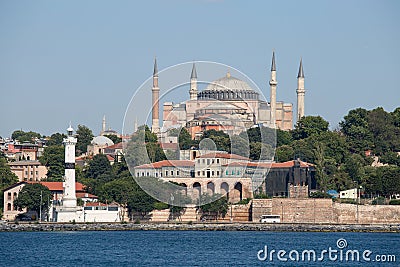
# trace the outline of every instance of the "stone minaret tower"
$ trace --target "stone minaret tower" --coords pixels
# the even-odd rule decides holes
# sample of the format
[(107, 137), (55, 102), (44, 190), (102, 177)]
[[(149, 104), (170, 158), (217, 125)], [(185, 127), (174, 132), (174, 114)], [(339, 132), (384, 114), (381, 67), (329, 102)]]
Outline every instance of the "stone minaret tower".
[(297, 121), (299, 121), (303, 116), (304, 118), (305, 111), (304, 113), (305, 107), (304, 101), (305, 95), (304, 78), (304, 74), (302, 62), (302, 58), (300, 61), (300, 63), (299, 70), (297, 78), (297, 91), (296, 89), (297, 97)]
[(270, 85), (270, 110), (271, 114), (270, 119), (272, 128), (275, 128), (276, 126), (276, 88), (277, 84), (276, 73), (275, 54), (274, 51), (272, 56), (271, 73), (271, 78), (269, 83)]
[(77, 138), (73, 137), (73, 129), (70, 125), (67, 131), (68, 137), (63, 139), (63, 141), (65, 148), (65, 167), (64, 188), (64, 192), (62, 200), (62, 204), (63, 208), (72, 210), (76, 209), (77, 204), (75, 184), (75, 146), (77, 142)]
[(154, 64), (153, 79), (152, 98), (152, 124), (151, 129), (153, 133), (159, 133), (160, 130), (159, 125), (159, 94), (158, 75), (157, 62), (155, 57)]
[(197, 100), (197, 93), (198, 95), (197, 86), (197, 74), (195, 64), (194, 62), (193, 65), (191, 74), (190, 85), (190, 89), (189, 93), (190, 95), (190, 100)]
[(100, 135), (102, 135), (106, 130), (106, 119), (104, 114), (102, 122), (102, 130)]

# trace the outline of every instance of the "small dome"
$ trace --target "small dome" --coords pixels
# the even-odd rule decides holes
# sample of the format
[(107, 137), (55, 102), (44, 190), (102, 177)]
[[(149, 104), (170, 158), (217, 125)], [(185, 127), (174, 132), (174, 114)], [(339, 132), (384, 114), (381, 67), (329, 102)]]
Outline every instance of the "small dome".
[(96, 138), (95, 136), (91, 142), (92, 145), (96, 145), (105, 146), (103, 145), (109, 146), (114, 145), (114, 142), (110, 139), (108, 137), (102, 136), (97, 136)]

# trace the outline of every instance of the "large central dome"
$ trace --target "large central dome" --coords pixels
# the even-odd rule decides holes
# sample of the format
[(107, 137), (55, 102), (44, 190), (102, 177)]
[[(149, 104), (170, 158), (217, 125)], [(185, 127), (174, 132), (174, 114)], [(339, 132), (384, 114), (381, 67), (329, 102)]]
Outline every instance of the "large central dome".
[(231, 76), (228, 71), (226, 76), (218, 79), (212, 82), (207, 86), (205, 90), (204, 90), (198, 94), (198, 99), (206, 99), (229, 100), (246, 100), (244, 99), (253, 100), (258, 100), (258, 93), (253, 90), (248, 83), (237, 78)]

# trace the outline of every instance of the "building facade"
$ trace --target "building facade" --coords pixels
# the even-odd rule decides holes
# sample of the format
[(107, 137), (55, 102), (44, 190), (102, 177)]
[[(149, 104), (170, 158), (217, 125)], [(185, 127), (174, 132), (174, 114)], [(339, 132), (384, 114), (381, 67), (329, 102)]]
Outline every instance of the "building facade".
[[(163, 103), (162, 121), (162, 126), (160, 129), (159, 108), (159, 83), (158, 70), (156, 60), (154, 64), (152, 98), (152, 132), (162, 135), (171, 128), (186, 127), (191, 134), (192, 138), (197, 138), (201, 136), (202, 132), (212, 129), (217, 130), (221, 130), (229, 134), (238, 134), (255, 125), (261, 125), (272, 128), (278, 128), (284, 130), (291, 130), (293, 127), (293, 104), (276, 100), (277, 92), (277, 76), (275, 58), (275, 53), (273, 53), (271, 68), (270, 91), (270, 102), (261, 99), (259, 93), (252, 88), (248, 83), (230, 75), (229, 71), (224, 78), (222, 77), (212, 82), (203, 90), (199, 91), (197, 87), (197, 73), (195, 64), (193, 64), (190, 80), (189, 100), (179, 103), (167, 102)], [(301, 60), (298, 77), (297, 100), (297, 111), (296, 118), (298, 119), (304, 116), (304, 97), (305, 93), (304, 84), (304, 74)]]
[(17, 161), (8, 163), (12, 172), (18, 177), (19, 182), (26, 181), (40, 181), (47, 178), (47, 174), (48, 170), (46, 166), (41, 165), (41, 163), (37, 160), (23, 160), (21, 161)]
[(269, 162), (253, 162), (249, 159), (241, 156), (224, 152), (214, 152), (212, 153), (202, 154), (191, 160), (165, 160), (158, 162), (138, 166), (134, 168), (136, 177), (154, 177), (180, 184), (186, 188), (185, 193), (193, 199), (204, 193), (227, 195), (230, 202), (236, 202), (246, 198), (253, 197), (253, 192), (266, 193), (271, 196), (289, 196), (292, 185), (296, 187), (301, 186), (307, 186), (307, 191), (316, 189), (315, 170), (313, 165), (299, 160), (295, 160), (281, 163)]

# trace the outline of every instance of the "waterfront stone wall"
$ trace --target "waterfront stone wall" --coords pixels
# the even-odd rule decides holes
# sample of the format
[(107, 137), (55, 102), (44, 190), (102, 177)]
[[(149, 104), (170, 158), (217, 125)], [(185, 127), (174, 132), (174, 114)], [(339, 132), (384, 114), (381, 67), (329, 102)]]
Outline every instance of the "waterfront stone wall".
[(92, 223), (88, 224), (48, 223), (17, 224), (11, 223), (0, 223), (0, 232), (35, 231), (121, 231), (142, 230), (146, 231), (151, 230), (161, 230), (165, 231), (170, 230), (212, 231), (282, 231), (305, 232), (319, 232), (323, 231), (340, 232), (400, 232), (400, 224), (366, 224), (362, 225), (358, 224), (303, 224), (285, 223), (277, 224), (255, 223), (143, 223), (139, 224), (129, 223)]
[(338, 203), (334, 202), (330, 199), (319, 199), (305, 198), (301, 199), (281, 198), (275, 198), (271, 199), (254, 199), (252, 207), (252, 216), (254, 222), (259, 221), (261, 215), (281, 215), (281, 222), (288, 223), (324, 223), (347, 224), (369, 224), (392, 223), (400, 223), (400, 206), (380, 205), (361, 205)]

